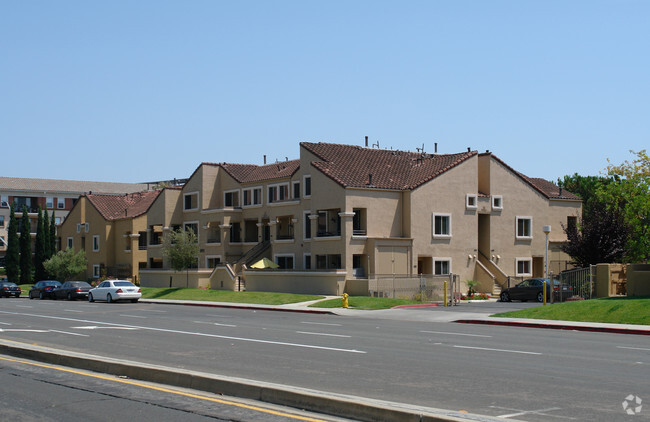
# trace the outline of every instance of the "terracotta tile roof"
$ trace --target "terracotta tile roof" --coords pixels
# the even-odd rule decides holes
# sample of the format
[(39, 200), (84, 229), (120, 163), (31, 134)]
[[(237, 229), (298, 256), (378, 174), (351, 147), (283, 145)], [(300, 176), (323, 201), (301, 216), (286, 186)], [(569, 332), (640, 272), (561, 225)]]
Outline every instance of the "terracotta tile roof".
[(300, 160), (291, 160), (261, 166), (255, 165), (223, 163), (219, 165), (239, 183), (246, 183), (257, 182), (281, 178), (290, 178), (299, 168)]
[(149, 191), (138, 192), (125, 195), (108, 195), (90, 194), (85, 196), (104, 218), (109, 221), (127, 218), (133, 218), (144, 214), (162, 191), (163, 190), (153, 190)]
[(574, 194), (542, 178), (531, 178), (515, 170), (492, 153), (482, 153), (481, 156), (485, 155), (489, 155), (498, 162), (505, 167), (525, 181), (528, 184), (547, 198), (552, 199), (581, 200), (581, 198)]
[[(477, 154), (476, 151), (454, 154), (428, 154), (391, 150), (372, 149), (358, 146), (323, 143), (310, 143), (304, 142), (300, 145), (318, 157), (323, 161), (315, 161), (310, 164), (344, 187), (356, 187), (407, 190), (412, 190)], [(372, 181), (368, 180), (372, 174)]]
[(48, 179), (0, 177), (0, 190), (32, 191), (47, 192), (74, 193), (79, 195), (90, 192), (104, 194), (121, 194), (141, 191), (149, 189), (147, 184), (82, 181), (68, 180)]

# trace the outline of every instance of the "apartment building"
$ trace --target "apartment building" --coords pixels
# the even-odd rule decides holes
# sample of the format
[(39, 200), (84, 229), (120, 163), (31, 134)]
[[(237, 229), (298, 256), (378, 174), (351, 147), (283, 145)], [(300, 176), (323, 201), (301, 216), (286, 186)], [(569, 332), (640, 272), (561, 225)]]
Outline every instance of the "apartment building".
[(6, 251), (7, 231), (10, 215), (10, 204), (15, 204), (16, 217), (21, 218), (23, 205), (27, 207), (32, 229), (31, 236), (35, 237), (36, 226), (39, 206), (42, 210), (47, 210), (49, 215), (55, 214), (55, 221), (57, 225), (63, 221), (80, 195), (90, 192), (111, 194), (137, 192), (148, 189), (148, 184), (143, 184), (100, 182), (28, 178), (0, 177), (0, 258), (4, 257)]
[(223, 281), (223, 269), (226, 265), (231, 277), (247, 279), (246, 266), (264, 256), (279, 264), (284, 290), (310, 291), (306, 284), (319, 273), (337, 278), (339, 294), (349, 282), (365, 282), (385, 275), (458, 275), (461, 280), (482, 280), (484, 290), (490, 290), (492, 282), (502, 282), (508, 276), (542, 276), (545, 268), (546, 235), (542, 226), (553, 227), (549, 236), (551, 269), (557, 272), (569, 260), (558, 248), (566, 240), (561, 225), (572, 224), (581, 212), (580, 198), (542, 179), (530, 178), (515, 170), (490, 152), (467, 151), (454, 154), (434, 154), (378, 149), (352, 145), (302, 142), (299, 159), (260, 165), (217, 163), (202, 163), (180, 189), (165, 189), (152, 200), (137, 227), (113, 227), (116, 238), (138, 235), (138, 249), (147, 251), (131, 264), (144, 285), (167, 285), (171, 272), (162, 252), (162, 240), (168, 231), (182, 226), (197, 233), (200, 246), (194, 285), (230, 288), (235, 284)]

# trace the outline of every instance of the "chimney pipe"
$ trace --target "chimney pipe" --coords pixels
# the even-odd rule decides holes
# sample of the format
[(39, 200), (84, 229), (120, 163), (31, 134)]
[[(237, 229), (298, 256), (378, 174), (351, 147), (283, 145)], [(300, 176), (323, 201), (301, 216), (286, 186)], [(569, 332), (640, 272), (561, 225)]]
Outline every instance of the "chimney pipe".
[(438, 143), (436, 143), (438, 142), (434, 143), (434, 153), (438, 154), (436, 153), (438, 152), (437, 149)]
[(263, 157), (264, 161), (264, 165), (268, 164), (267, 163), (267, 157), (265, 154)]
[(367, 149), (368, 145), (368, 136), (365, 136), (365, 146)]
[(471, 148), (469, 146), (467, 149), (467, 152), (471, 152)]

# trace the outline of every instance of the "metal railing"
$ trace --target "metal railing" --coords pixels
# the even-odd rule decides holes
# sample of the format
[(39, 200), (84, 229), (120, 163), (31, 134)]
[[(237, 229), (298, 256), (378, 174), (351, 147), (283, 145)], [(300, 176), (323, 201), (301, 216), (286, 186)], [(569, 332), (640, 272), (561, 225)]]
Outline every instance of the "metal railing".
[(595, 286), (595, 266), (592, 266), (584, 268), (578, 268), (561, 272), (552, 278), (554, 278), (560, 281), (561, 286), (568, 286), (572, 292), (571, 299), (590, 299), (593, 297)]

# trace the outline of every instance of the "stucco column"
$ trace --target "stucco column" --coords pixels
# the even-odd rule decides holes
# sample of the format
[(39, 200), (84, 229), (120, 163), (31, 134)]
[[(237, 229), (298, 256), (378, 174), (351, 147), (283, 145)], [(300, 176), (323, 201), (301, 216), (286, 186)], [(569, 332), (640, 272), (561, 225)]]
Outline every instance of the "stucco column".
[(257, 235), (258, 243), (263, 241), (263, 231), (264, 223), (263, 223), (259, 221), (256, 223), (257, 229)]
[(139, 243), (140, 233), (130, 233), (131, 243), (131, 277), (133, 278), (136, 272), (136, 268), (138, 265), (137, 259), (139, 248)]
[(231, 225), (229, 224), (220, 224), (219, 226), (221, 230), (221, 244), (224, 245), (229, 244), (230, 235), (230, 231)]
[(276, 230), (277, 220), (273, 219), (275, 220), (271, 220), (268, 224), (270, 228), (270, 241), (273, 243), (276, 238), (277, 233)]
[(348, 246), (351, 240), (353, 232), (353, 222), (354, 212), (341, 212), (338, 214), (341, 219), (341, 236), (343, 248), (343, 252), (342, 263), (343, 267), (347, 272), (349, 277), (351, 277), (353, 272), (353, 260), (352, 256), (348, 251)]
[(318, 219), (318, 214), (309, 214), (308, 217), (310, 221), (311, 232), (311, 236), (312, 238), (317, 237), (318, 225), (317, 221)]

